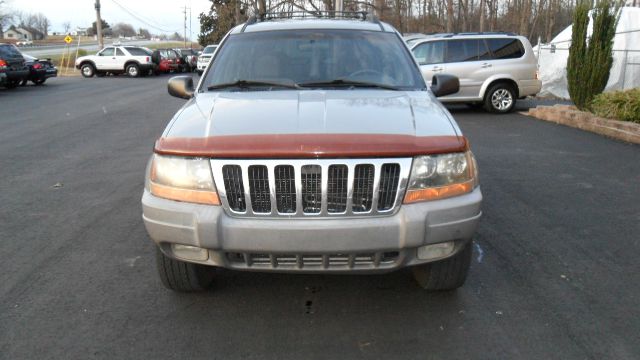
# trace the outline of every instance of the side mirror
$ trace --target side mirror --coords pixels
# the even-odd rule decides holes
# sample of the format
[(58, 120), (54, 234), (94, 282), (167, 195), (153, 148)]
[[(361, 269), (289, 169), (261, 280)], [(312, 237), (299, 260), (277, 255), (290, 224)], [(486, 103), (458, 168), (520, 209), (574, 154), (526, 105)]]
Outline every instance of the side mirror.
[(168, 84), (168, 91), (170, 95), (177, 97), (186, 99), (190, 99), (194, 94), (194, 89), (193, 78), (190, 76), (176, 76), (169, 79)]
[(459, 91), (459, 80), (456, 76), (445, 74), (437, 74), (433, 76), (431, 84), (431, 90), (436, 97), (440, 97), (456, 93)]

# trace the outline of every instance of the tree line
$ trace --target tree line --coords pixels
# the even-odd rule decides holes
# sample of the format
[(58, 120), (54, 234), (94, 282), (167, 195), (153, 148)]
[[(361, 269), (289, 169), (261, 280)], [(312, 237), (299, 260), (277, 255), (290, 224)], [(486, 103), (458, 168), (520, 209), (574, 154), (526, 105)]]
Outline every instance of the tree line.
[(13, 11), (7, 8), (6, 1), (0, 0), (0, 36), (9, 26), (13, 25), (18, 27), (35, 29), (42, 34), (45, 39), (47, 37), (51, 24), (50, 20), (42, 13), (33, 13), (18, 11)]
[[(508, 31), (527, 36), (535, 45), (539, 36), (543, 42), (548, 42), (559, 32), (571, 23), (572, 14), (577, 0), (352, 0), (343, 0), (344, 11), (363, 11), (375, 13), (381, 20), (391, 24), (403, 33), (474, 32)], [(335, 11), (336, 0), (211, 0), (211, 7), (208, 13), (201, 13), (199, 17), (201, 28), (198, 41), (203, 45), (218, 43), (227, 31), (246, 20), (252, 15), (260, 16), (269, 13), (291, 13), (299, 11)]]

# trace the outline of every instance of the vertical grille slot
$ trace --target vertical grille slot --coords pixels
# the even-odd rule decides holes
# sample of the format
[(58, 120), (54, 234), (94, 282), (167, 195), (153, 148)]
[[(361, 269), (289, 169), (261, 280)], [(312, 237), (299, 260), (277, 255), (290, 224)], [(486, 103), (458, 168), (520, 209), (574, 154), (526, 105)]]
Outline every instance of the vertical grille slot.
[(236, 165), (224, 165), (222, 168), (223, 178), (227, 199), (229, 206), (233, 211), (242, 212), (246, 211), (245, 194), (242, 178), (242, 170), (240, 166)]
[(271, 205), (267, 167), (263, 165), (253, 165), (248, 168), (249, 183), (251, 203), (253, 212), (258, 213), (271, 213)]
[(377, 209), (380, 211), (385, 211), (393, 208), (395, 202), (397, 191), (400, 174), (400, 168), (399, 164), (383, 164), (381, 171), (381, 176), (379, 184), (378, 201)]
[(360, 164), (355, 167), (353, 189), (352, 204), (352, 212), (366, 212), (371, 210), (373, 193), (374, 172), (374, 166), (370, 164)]
[(348, 166), (344, 165), (330, 165), (328, 171), (327, 202), (327, 211), (330, 213), (341, 213), (346, 211), (347, 197)]
[(279, 213), (286, 213), (288, 214), (296, 212), (296, 197), (294, 167), (290, 165), (279, 165), (275, 167), (275, 184), (277, 209)]
[(302, 167), (301, 175), (302, 189), (302, 205), (304, 213), (319, 213), (321, 210), (321, 167), (318, 165), (306, 165)]

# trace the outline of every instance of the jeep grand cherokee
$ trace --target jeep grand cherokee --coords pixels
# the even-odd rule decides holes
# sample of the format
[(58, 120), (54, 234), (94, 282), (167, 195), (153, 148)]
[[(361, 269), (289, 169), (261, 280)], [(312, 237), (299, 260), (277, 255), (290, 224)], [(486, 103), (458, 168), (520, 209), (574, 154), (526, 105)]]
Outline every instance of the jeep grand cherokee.
[(477, 167), (468, 142), (447, 110), (434, 97), (458, 91), (458, 78), (438, 74), (428, 89), (411, 54), (396, 29), (367, 15), (361, 19), (254, 19), (229, 31), (196, 88), (191, 77), (180, 76), (169, 80), (169, 93), (190, 100), (177, 112), (157, 141), (148, 166), (142, 203), (144, 224), (151, 238), (157, 245), (157, 264), (163, 285), (177, 291), (203, 290), (212, 283), (216, 267), (248, 271), (346, 273), (378, 273), (411, 266), (417, 282), (427, 290), (455, 289), (463, 284), (469, 268), (472, 250), (471, 240), (481, 214)]

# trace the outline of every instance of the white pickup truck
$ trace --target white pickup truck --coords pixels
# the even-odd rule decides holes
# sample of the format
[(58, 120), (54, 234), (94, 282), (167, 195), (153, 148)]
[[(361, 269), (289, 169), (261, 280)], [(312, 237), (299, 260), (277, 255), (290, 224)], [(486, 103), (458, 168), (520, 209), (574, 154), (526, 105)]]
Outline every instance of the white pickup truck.
[(75, 68), (80, 69), (83, 76), (89, 78), (95, 75), (100, 76), (106, 73), (114, 73), (112, 74), (125, 73), (132, 77), (144, 76), (154, 69), (156, 65), (152, 60), (151, 52), (147, 49), (141, 47), (131, 46), (107, 46), (95, 55), (91, 55), (80, 57), (75, 61)]

